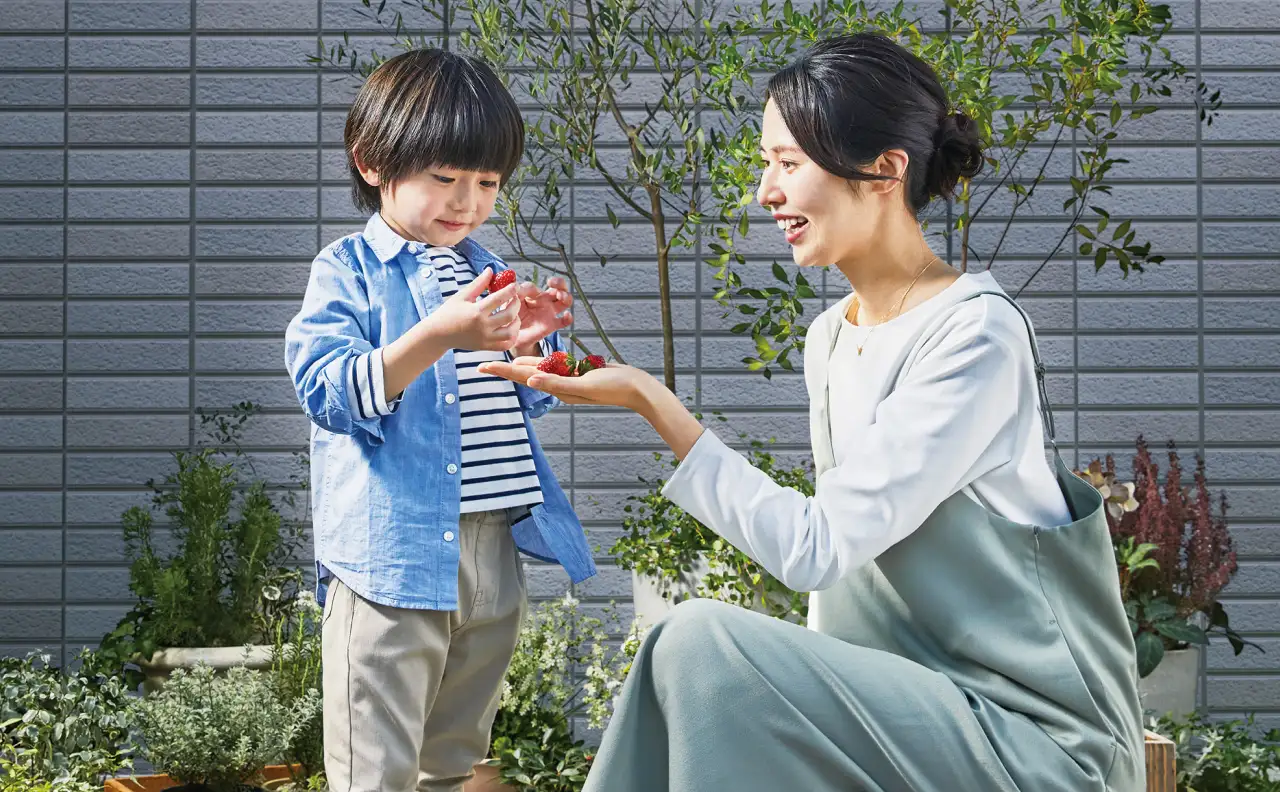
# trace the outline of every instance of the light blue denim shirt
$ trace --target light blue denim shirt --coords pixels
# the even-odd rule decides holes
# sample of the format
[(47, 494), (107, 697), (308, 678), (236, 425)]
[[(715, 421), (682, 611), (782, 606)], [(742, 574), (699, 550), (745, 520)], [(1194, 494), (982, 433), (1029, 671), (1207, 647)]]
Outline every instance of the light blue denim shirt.
[[(388, 404), (382, 389), (382, 349), (444, 303), (434, 268), (424, 254), (428, 246), (399, 237), (376, 212), (363, 230), (333, 242), (315, 257), (302, 307), (287, 327), (285, 360), (301, 405), (311, 421), (311, 478), (318, 601), (324, 602), (331, 574), (362, 597), (388, 606), (440, 610), (456, 610), (461, 478), (460, 406), (453, 351), (448, 352)], [(550, 395), (516, 385), (544, 502), (514, 515), (512, 531), (518, 549), (533, 557), (561, 564), (575, 583), (597, 572), (580, 522), (552, 471), (530, 422), (559, 403)], [(455, 247), (477, 270), (508, 268), (500, 259), (469, 238)], [(547, 338), (543, 349), (562, 350), (558, 333)]]

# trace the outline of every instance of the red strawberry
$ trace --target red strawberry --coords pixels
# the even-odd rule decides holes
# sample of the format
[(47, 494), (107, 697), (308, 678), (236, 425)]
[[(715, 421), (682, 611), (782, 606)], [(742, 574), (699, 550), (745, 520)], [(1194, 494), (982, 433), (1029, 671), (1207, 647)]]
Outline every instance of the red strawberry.
[(516, 274), (514, 270), (508, 269), (495, 274), (491, 281), (489, 289), (492, 292), (496, 292), (515, 282), (516, 280)]
[(538, 369), (542, 372), (566, 377), (574, 375), (572, 360), (566, 352), (562, 351), (557, 351), (546, 357), (538, 364)]
[(606, 363), (603, 357), (594, 354), (589, 355), (579, 362), (576, 373), (581, 375), (593, 370), (606, 367)]

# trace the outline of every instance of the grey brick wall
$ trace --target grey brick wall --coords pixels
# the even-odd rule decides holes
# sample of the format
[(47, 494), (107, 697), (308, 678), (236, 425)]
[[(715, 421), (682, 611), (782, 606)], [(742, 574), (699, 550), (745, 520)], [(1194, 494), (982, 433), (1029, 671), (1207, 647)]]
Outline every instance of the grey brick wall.
[[(15, 653), (37, 646), (68, 650), (98, 639), (127, 608), (127, 582), (117, 521), (123, 508), (146, 502), (145, 480), (170, 470), (170, 452), (193, 442), (196, 409), (224, 407), (247, 397), (268, 408), (252, 427), (251, 446), (264, 469), (282, 477), (287, 452), (305, 441), (306, 430), (281, 366), (281, 330), (299, 301), (311, 256), (325, 242), (362, 224), (347, 200), (340, 133), (350, 85), (305, 64), (319, 37), (352, 30), (362, 45), (386, 40), (355, 11), (356, 0), (0, 0), (0, 652)], [(1173, 0), (1178, 26), (1173, 49), (1223, 91), (1226, 111), (1211, 128), (1197, 127), (1191, 105), (1177, 102), (1136, 126), (1120, 144), (1131, 163), (1120, 167), (1112, 210), (1141, 217), (1138, 228), (1168, 254), (1167, 264), (1126, 281), (1067, 255), (1047, 268), (1022, 298), (1041, 331), (1064, 441), (1077, 462), (1114, 450), (1125, 464), (1136, 432), (1206, 452), (1213, 485), (1228, 492), (1243, 565), (1230, 593), (1233, 620), (1270, 650), (1236, 657), (1217, 644), (1208, 656), (1207, 702), (1220, 715), (1256, 710), (1280, 726), (1280, 291), (1280, 187), (1280, 4), (1272, 0)], [(736, 363), (746, 351), (712, 302), (710, 271), (690, 257), (674, 267), (681, 392), (759, 436), (774, 435), (790, 458), (808, 450), (803, 388), (797, 374), (766, 381)], [(640, 476), (655, 474), (656, 436), (634, 416), (567, 408), (540, 421), (540, 431), (596, 542), (607, 548), (619, 531), (622, 504)], [(582, 273), (631, 361), (658, 366), (656, 278), (647, 256)], [(1044, 216), (1017, 221), (996, 273), (1009, 289), (1021, 286), (1058, 227), (1048, 215), (1066, 187), (1045, 189)], [(645, 250), (649, 233), (634, 225), (613, 232), (602, 217), (600, 184), (578, 185), (575, 249), (623, 236)], [(630, 578), (602, 560), (602, 572), (577, 592), (597, 603), (630, 597)], [(558, 570), (534, 566), (529, 576), (536, 595), (551, 596), (567, 587)], [(777, 235), (763, 232), (748, 242), (762, 262), (786, 253)], [(843, 293), (844, 281), (835, 273), (823, 277), (824, 302)], [(994, 222), (973, 229), (978, 248), (999, 231)], [(506, 252), (495, 233), (481, 238)]]

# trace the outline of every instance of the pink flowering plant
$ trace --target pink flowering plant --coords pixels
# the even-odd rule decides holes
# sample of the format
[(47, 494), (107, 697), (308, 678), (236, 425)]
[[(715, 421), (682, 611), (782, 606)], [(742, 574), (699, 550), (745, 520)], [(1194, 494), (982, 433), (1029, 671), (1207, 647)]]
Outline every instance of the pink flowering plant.
[(1139, 675), (1145, 677), (1154, 670), (1168, 650), (1208, 644), (1210, 634), (1219, 633), (1227, 638), (1238, 656), (1246, 644), (1259, 648), (1233, 630), (1219, 596), (1238, 569), (1236, 550), (1226, 522), (1227, 500), (1223, 493), (1215, 499), (1208, 490), (1203, 456), (1197, 455), (1193, 486), (1184, 485), (1180, 459), (1174, 442), (1168, 442), (1168, 468), (1162, 484), (1159, 467), (1140, 434), (1133, 463), (1134, 481), (1124, 482), (1117, 480), (1113, 455), (1093, 460), (1080, 474), (1103, 495), (1115, 550), (1122, 594), (1137, 646)]

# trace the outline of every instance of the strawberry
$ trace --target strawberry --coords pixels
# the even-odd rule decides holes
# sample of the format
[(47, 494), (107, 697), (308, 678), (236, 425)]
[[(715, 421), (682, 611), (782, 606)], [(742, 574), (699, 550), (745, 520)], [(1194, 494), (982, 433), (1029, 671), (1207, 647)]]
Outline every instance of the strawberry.
[(490, 292), (496, 292), (515, 282), (516, 280), (516, 274), (514, 270), (508, 269), (495, 274), (492, 279), (489, 288)]
[(579, 376), (593, 370), (606, 367), (606, 363), (603, 357), (593, 354), (586, 357), (579, 362), (576, 371)]
[(538, 369), (542, 372), (566, 377), (574, 375), (574, 368), (572, 359), (565, 351), (557, 351), (546, 357), (538, 364)]

